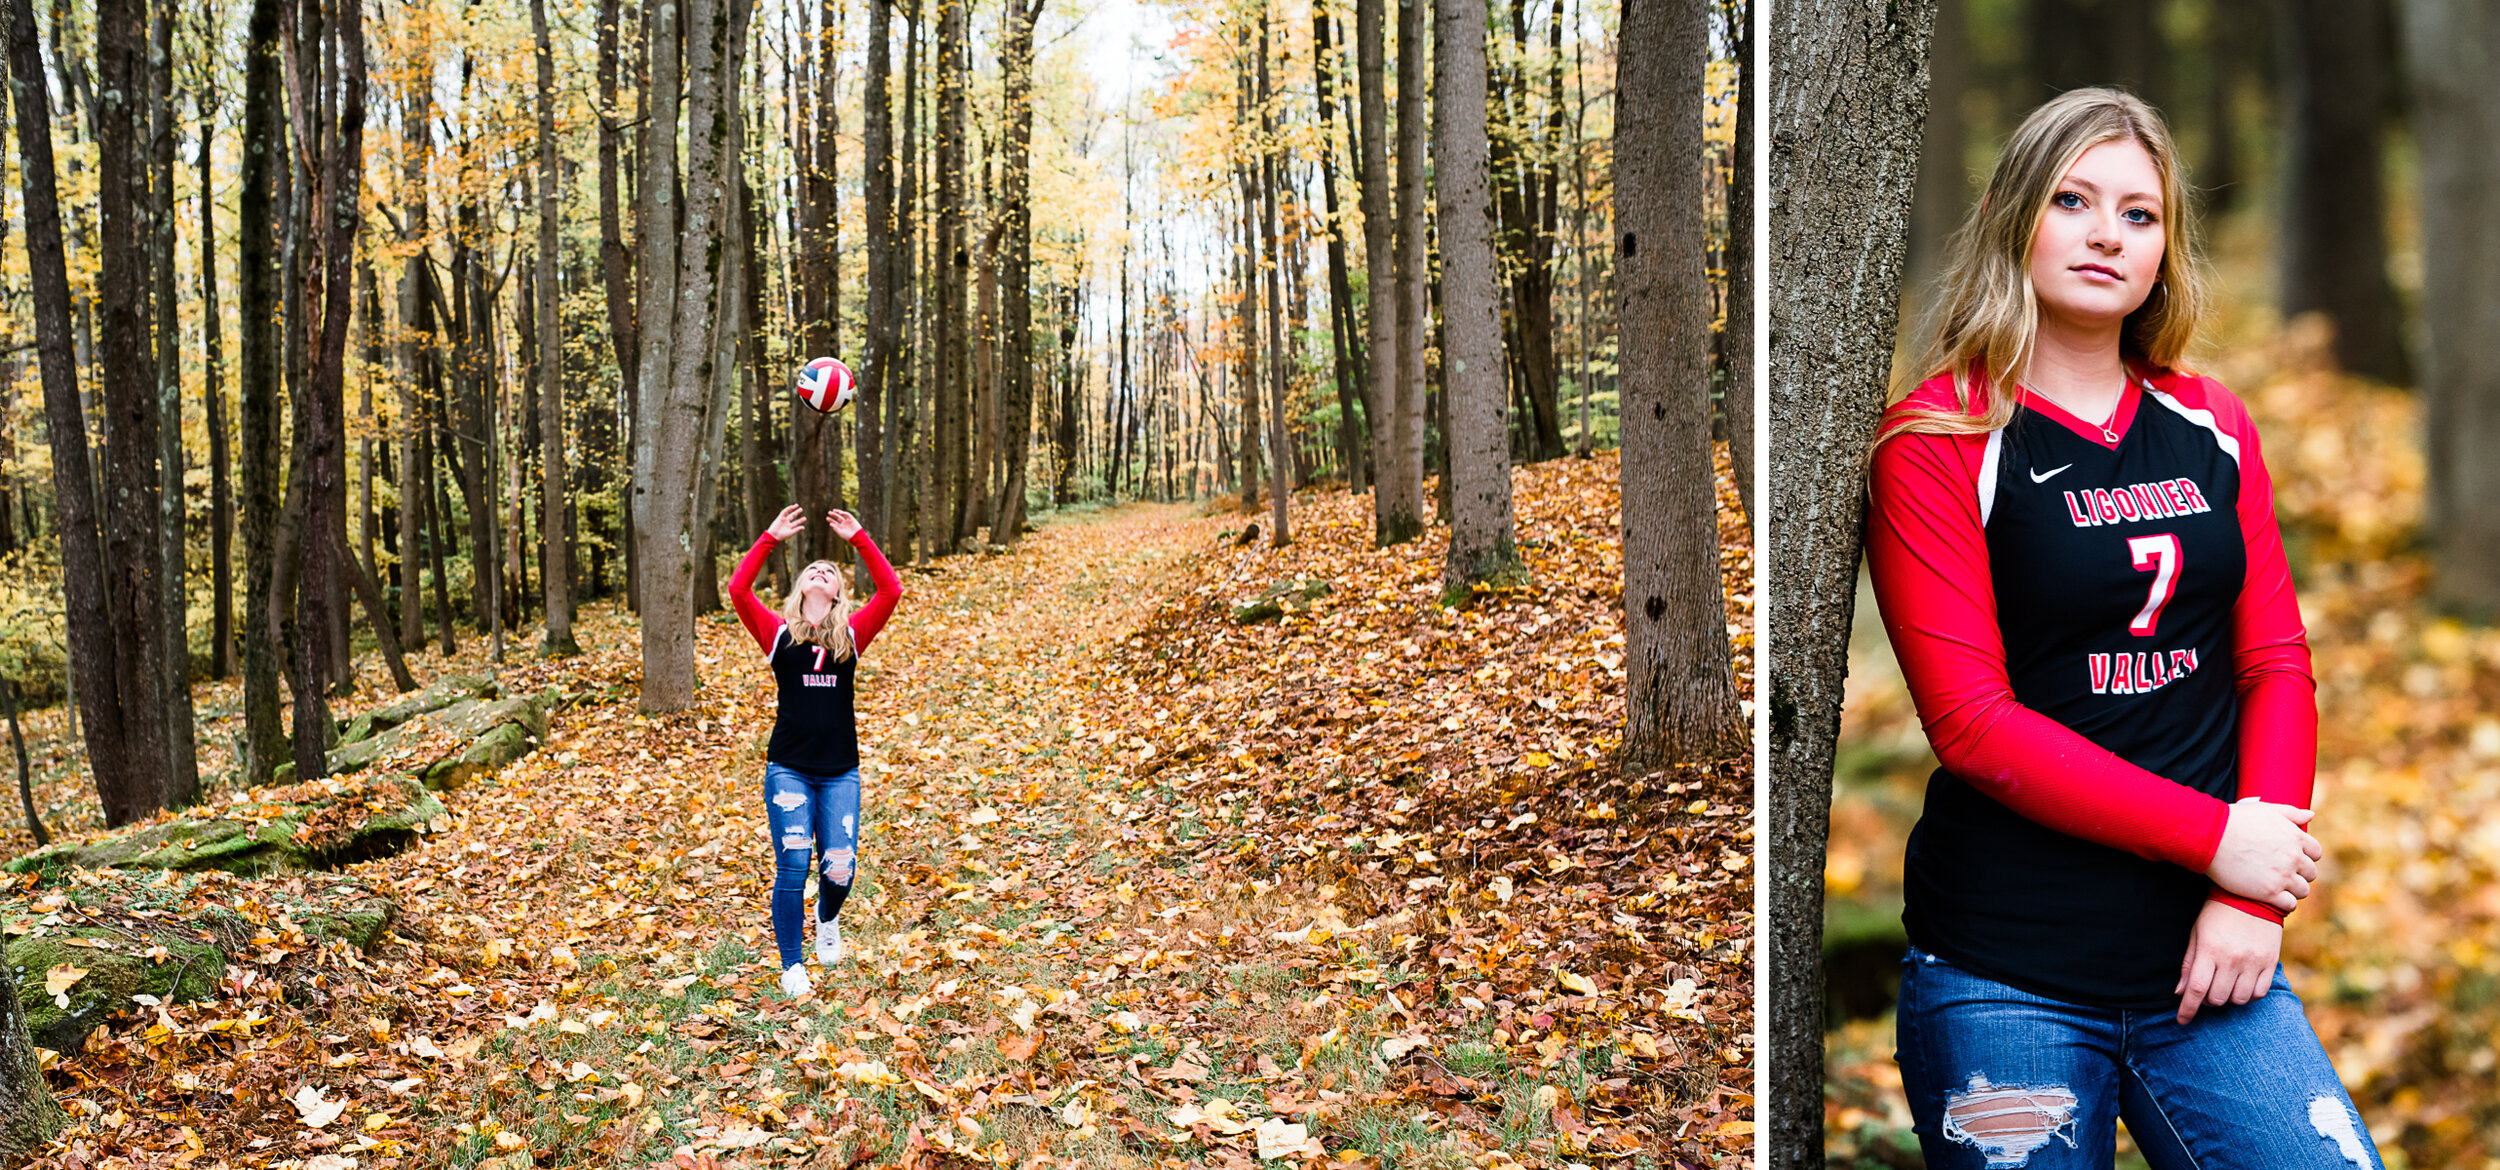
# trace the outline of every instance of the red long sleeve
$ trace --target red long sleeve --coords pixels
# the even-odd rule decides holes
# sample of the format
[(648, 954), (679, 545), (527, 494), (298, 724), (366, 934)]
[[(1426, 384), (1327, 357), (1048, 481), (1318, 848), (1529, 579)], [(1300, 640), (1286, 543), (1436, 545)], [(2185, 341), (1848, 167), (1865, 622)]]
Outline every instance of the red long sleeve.
[(856, 651), (864, 652), (895, 611), (900, 599), (901, 585), (898, 575), (863, 528), (849, 539), (868, 567), (875, 589), (874, 595), (850, 620)]
[(758, 644), (761, 651), (769, 656), (783, 624), (780, 618), (754, 595), (753, 584), (770, 555), (779, 543), (769, 532), (760, 536), (736, 567), (727, 588), (734, 609), (742, 624)]
[[(2243, 403), (2208, 382), (2204, 405), (2242, 445), (2241, 478), (2237, 515), (2248, 546), (2248, 578), (2234, 609), (2234, 675), (2241, 706), (2237, 739), (2239, 797), (2306, 808), (2313, 797), (2319, 721), (2311, 659), (2275, 512), (2271, 478), (2260, 456), (2257, 434)], [(2286, 915), (2268, 906), (2216, 889), (2208, 897), (2268, 920), (2281, 923)]]

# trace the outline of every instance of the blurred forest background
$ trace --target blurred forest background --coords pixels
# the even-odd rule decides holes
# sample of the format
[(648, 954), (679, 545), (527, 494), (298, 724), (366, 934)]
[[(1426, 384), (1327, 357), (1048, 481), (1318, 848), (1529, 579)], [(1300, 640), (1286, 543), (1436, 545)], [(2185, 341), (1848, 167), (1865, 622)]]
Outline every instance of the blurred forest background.
[[(2500, 997), (2491, 926), (2500, 913), (2500, 824), (2485, 814), (2500, 791), (2500, 630), (2493, 629), (2489, 526), (2498, 512), (2477, 481), (2491, 460), (2477, 421), (2495, 391), (2472, 321), (2493, 319), (2489, 277), (2474, 272), (2494, 143), (2491, 80), (2463, 63), (2493, 51), (2495, 19), (2484, 4), (2364, 0), (1940, 0), (1931, 65), (1933, 102), (1914, 212), (1902, 338), (1915, 347), (1922, 291), (2012, 126), (2041, 99), (2083, 84), (2122, 84), (2162, 109), (2181, 143), (2221, 298), (2195, 360), (2249, 401), (2263, 436), (2314, 655), (2322, 717), (2316, 830), (2329, 851), (2324, 883), (2291, 921), (2283, 954), (2293, 983), (2391, 1167), (2500, 1166), (2500, 1080), (2493, 1077)], [(1901, 950), (1901, 851), (1935, 765), (1868, 593), (1860, 591), (1827, 864), (1827, 1150), (1835, 1166), (1921, 1165), (1893, 1056), (1892, 1002)]]

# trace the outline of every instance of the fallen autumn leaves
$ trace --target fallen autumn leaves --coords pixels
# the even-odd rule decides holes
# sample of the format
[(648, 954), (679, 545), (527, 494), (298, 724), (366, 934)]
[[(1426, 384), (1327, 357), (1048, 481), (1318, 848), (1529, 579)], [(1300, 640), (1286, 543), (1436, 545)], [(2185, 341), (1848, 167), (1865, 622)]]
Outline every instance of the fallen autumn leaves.
[[(50, 1067), (76, 1121), (46, 1163), (298, 1167), (716, 1165), (1550, 1165), (1628, 1157), (1630, 1165), (1750, 1165), (1750, 771), (1744, 762), (1625, 780), (1607, 766), (1621, 706), (1613, 459), (1520, 471), (1520, 528), (1537, 583), (1452, 612), (1434, 603), (1439, 534), (1386, 553), (1368, 550), (1368, 502), (1326, 492), (1297, 498), (1299, 543), (1278, 551), (1219, 539), (1240, 520), (1147, 506), (1060, 520), (1005, 557), (956, 560), (907, 578), (903, 612), (861, 666), (866, 789), (860, 884), (844, 917), (856, 954), (796, 1004), (778, 995), (764, 904), (771, 868), (757, 796), (772, 689), (742, 632), (722, 614), (701, 623), (705, 705), (665, 720), (634, 716), (631, 625), (593, 615), (582, 660), (504, 668), (507, 687), (564, 693), (545, 748), (450, 798), (451, 823), (417, 849), (352, 871), (400, 905), (394, 928), (372, 951), (304, 935), (281, 901), (322, 876), (197, 879), (183, 896), (252, 909), (271, 943), (230, 967), (213, 1000), (134, 1013)], [(1749, 552), (1735, 518), (1724, 531), (1740, 672), (1750, 679)], [(1230, 608), (1282, 578), (1331, 581), (1269, 624), (1235, 625)]]

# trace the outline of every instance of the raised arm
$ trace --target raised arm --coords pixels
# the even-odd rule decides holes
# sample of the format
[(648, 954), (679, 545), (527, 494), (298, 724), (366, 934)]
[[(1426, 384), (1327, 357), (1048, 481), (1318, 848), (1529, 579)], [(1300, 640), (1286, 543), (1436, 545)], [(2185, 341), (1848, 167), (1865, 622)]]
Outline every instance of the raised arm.
[(727, 586), (732, 605), (742, 624), (758, 644), (761, 651), (769, 656), (782, 625), (781, 619), (753, 595), (753, 584), (764, 564), (781, 541), (796, 533), (804, 523), (804, 512), (793, 505), (782, 512), (739, 562)]
[(874, 597), (850, 618), (855, 650), (865, 650), (895, 611), (900, 599), (901, 585), (898, 575), (870, 536), (862, 529), (847, 537), (868, 567), (875, 589)]

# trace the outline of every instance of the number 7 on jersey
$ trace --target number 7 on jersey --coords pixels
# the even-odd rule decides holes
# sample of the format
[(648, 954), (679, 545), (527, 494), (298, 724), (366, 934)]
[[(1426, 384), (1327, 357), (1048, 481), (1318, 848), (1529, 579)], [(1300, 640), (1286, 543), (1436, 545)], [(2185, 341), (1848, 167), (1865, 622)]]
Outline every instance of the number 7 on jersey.
[(2166, 533), (2128, 538), (2127, 544), (2132, 556), (2132, 566), (2139, 571), (2150, 570), (2155, 574), (2145, 604), (2129, 624), (2131, 634), (2142, 637), (2154, 636), (2161, 611), (2175, 592), (2182, 548), (2176, 535)]

